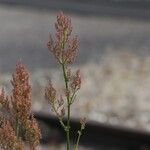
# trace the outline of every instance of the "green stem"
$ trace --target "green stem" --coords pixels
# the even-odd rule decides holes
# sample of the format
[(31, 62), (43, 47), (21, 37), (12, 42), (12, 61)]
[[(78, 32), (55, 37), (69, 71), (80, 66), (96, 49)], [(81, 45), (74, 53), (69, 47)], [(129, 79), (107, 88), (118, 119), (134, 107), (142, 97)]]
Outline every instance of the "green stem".
[[(67, 97), (67, 128), (66, 132), (67, 146), (67, 150), (70, 150), (70, 94), (68, 94)], [(66, 72), (65, 64), (62, 64), (62, 67), (64, 79), (66, 91), (68, 91), (69, 90), (68, 85), (68, 81), (67, 77)]]
[(77, 141), (75, 147), (75, 149), (73, 150), (78, 150), (78, 149), (80, 138), (82, 134), (82, 130), (78, 131), (78, 136)]
[(63, 120), (59, 118), (59, 121), (61, 125), (64, 129), (65, 131), (66, 129), (66, 127), (63, 121), (61, 121)]
[[(67, 124), (65, 130), (66, 134), (67, 146), (67, 150), (70, 150), (70, 105), (71, 107), (70, 100), (70, 94), (71, 93), (67, 94)], [(62, 65), (63, 74), (65, 85), (66, 92), (67, 91), (69, 91), (68, 82), (68, 78), (66, 72), (66, 67), (64, 57), (62, 52), (62, 60), (61, 67)], [(66, 40), (66, 33), (68, 32), (64, 31), (63, 35), (64, 35), (62, 40), (62, 44), (61, 47), (64, 51)]]
[(53, 110), (56, 114), (58, 118), (60, 123), (64, 130), (66, 130), (66, 127), (63, 121), (62, 117), (60, 117), (54, 105), (52, 105)]
[(70, 99), (70, 105), (73, 103), (76, 96), (75, 93), (76, 95), (76, 91), (73, 91), (73, 93)]

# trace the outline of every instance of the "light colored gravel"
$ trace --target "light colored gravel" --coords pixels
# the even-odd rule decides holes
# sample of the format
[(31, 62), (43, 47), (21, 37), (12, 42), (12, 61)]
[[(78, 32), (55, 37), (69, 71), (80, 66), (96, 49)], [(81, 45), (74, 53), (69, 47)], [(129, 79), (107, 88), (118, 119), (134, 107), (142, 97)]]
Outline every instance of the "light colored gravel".
[[(116, 125), (126, 126), (150, 131), (150, 66), (150, 56), (141, 57), (137, 55), (128, 52), (120, 53), (113, 53), (111, 52), (105, 55), (104, 54), (102, 61), (97, 63), (93, 62), (88, 63), (84, 65), (77, 66), (77, 67), (73, 69), (80, 68), (82, 75), (82, 87), (80, 91), (76, 101), (73, 107), (72, 116), (76, 118), (80, 117), (85, 116), (90, 120), (94, 120), (99, 122), (103, 122), (111, 124)], [(31, 75), (31, 79), (33, 87), (33, 99), (34, 103), (33, 108), (36, 111), (43, 111), (50, 114), (50, 109), (44, 99), (44, 88), (47, 82), (47, 79), (50, 77), (56, 86), (55, 86), (60, 92), (63, 85), (61, 74), (57, 69), (52, 69), (48, 70), (41, 70), (37, 72), (33, 72)], [(1, 74), (0, 84), (6, 87), (7, 90), (10, 91), (10, 83), (8, 82), (10, 79), (10, 75)]]

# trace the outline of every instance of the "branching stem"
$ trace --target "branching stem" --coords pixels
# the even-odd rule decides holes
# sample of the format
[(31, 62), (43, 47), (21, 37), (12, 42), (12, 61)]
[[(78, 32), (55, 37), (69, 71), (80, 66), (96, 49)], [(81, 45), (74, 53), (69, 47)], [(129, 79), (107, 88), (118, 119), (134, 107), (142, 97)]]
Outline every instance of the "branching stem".
[[(66, 132), (67, 144), (67, 150), (70, 150), (70, 93), (68, 93), (67, 96), (67, 130), (64, 132)], [(65, 85), (66, 92), (67, 91), (69, 91), (68, 84), (68, 79), (66, 73), (65, 63), (63, 63), (62, 66), (63, 74)]]

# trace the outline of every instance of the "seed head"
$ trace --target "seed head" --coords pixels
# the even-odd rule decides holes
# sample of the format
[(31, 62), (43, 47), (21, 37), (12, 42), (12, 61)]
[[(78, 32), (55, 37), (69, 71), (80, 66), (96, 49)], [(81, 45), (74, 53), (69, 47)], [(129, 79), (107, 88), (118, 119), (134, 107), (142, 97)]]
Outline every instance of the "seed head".
[(9, 121), (5, 121), (2, 125), (0, 129), (0, 147), (5, 150), (24, 150), (24, 147), (22, 141), (21, 143), (21, 139), (17, 139), (17, 138), (13, 129)]
[(29, 76), (28, 72), (25, 67), (20, 61), (17, 65), (16, 70), (13, 75), (12, 83), (13, 87), (13, 91), (11, 98), (11, 102), (12, 106), (11, 111), (13, 119), (13, 124), (15, 124), (18, 126), (19, 130), (15, 132), (19, 132), (19, 133), (17, 136), (19, 135), (19, 136), (23, 135), (21, 134), (20, 133), (24, 133), (25, 139), (25, 141), (29, 142), (30, 146), (32, 150), (36, 150), (36, 148), (39, 143), (41, 136), (40, 130), (36, 121), (31, 111), (31, 87), (29, 83)]
[(23, 127), (25, 131), (25, 138), (26, 142), (28, 142), (30, 146), (30, 149), (32, 150), (36, 150), (37, 145), (38, 146), (40, 138), (41, 138), (41, 134), (40, 129), (34, 117), (33, 118), (33, 114), (28, 121), (27, 119), (26, 121), (23, 126)]
[(72, 32), (72, 28), (71, 19), (64, 15), (63, 12), (62, 12), (57, 15), (57, 22), (55, 23), (56, 35), (55, 33), (56, 37), (54, 40), (50, 34), (50, 36), (49, 40), (47, 44), (48, 48), (53, 54), (58, 61), (60, 63), (64, 63), (69, 64), (73, 63), (73, 62), (75, 58), (78, 47), (78, 40), (76, 36), (71, 39), (70, 37)]
[(16, 70), (13, 74), (13, 78), (11, 82), (13, 87), (11, 99), (12, 107), (12, 115), (16, 118), (24, 122), (24, 121), (30, 117), (31, 111), (31, 87), (29, 83), (29, 76), (28, 72), (25, 67), (20, 61), (17, 65)]

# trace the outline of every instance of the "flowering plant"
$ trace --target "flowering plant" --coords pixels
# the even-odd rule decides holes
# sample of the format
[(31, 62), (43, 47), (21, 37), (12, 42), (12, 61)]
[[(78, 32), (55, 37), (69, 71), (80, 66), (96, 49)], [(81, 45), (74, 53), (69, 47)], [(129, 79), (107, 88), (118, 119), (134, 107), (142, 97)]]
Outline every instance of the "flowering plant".
[[(57, 22), (55, 23), (56, 35), (55, 40), (50, 34), (50, 36), (49, 40), (47, 44), (49, 51), (53, 54), (61, 68), (63, 76), (64, 84), (64, 91), (63, 95), (58, 93), (52, 84), (51, 80), (48, 85), (45, 89), (45, 97), (48, 101), (50, 104), (52, 110), (56, 115), (58, 118), (60, 123), (64, 130), (66, 134), (67, 148), (67, 150), (70, 150), (70, 129), (71, 131), (70, 123), (71, 107), (76, 97), (77, 93), (81, 86), (81, 80), (80, 71), (78, 70), (74, 73), (73, 74), (69, 66), (74, 62), (78, 48), (78, 40), (76, 35), (72, 39), (71, 37), (72, 31), (72, 27), (71, 20), (61, 12), (57, 16)], [(74, 150), (78, 150), (79, 141), (83, 130), (85, 127), (86, 119), (82, 118), (80, 122), (81, 126), (78, 132), (77, 142), (76, 142)], [(67, 113), (67, 123), (65, 124), (63, 120), (66, 113)]]
[[(13, 87), (11, 96), (6, 96), (4, 89), (1, 90), (0, 97), (0, 148), (7, 150), (25, 150), (25, 143), (29, 144), (30, 150), (36, 150), (38, 144), (41, 137), (40, 130), (37, 123), (31, 110), (32, 103), (31, 102), (31, 87), (29, 81), (29, 75), (27, 70), (23, 64), (19, 62), (16, 67), (16, 69), (12, 76), (11, 83)], [(67, 150), (70, 150), (70, 133), (71, 129), (70, 122), (71, 111), (71, 107), (74, 102), (76, 98), (77, 93), (81, 86), (81, 80), (80, 71), (78, 70), (73, 74), (72, 70), (68, 67), (74, 62), (78, 48), (78, 40), (76, 36), (71, 39), (72, 27), (71, 20), (67, 17), (61, 12), (57, 17), (57, 22), (55, 23), (56, 35), (56, 39), (54, 40), (51, 35), (49, 41), (47, 45), (49, 50), (55, 57), (62, 70), (64, 82), (64, 93), (60, 94), (53, 86), (51, 81), (45, 89), (45, 97), (50, 104), (52, 111), (55, 113), (59, 120), (60, 124), (63, 128), (66, 134)], [(81, 126), (77, 133), (78, 134), (77, 139), (74, 150), (78, 150), (79, 141), (83, 131), (85, 127), (86, 119), (83, 117), (80, 121)], [(64, 122), (65, 113), (67, 116), (67, 123)]]

